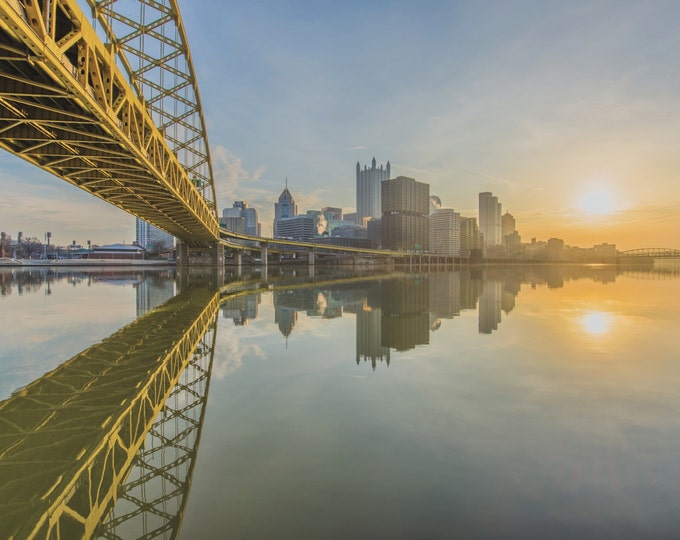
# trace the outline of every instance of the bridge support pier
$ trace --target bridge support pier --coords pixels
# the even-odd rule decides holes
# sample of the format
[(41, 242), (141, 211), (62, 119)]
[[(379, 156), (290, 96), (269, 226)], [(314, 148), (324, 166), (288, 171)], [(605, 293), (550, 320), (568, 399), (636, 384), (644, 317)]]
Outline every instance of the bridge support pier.
[(212, 265), (224, 267), (225, 261), (225, 245), (217, 243), (212, 249), (211, 252)]
[(310, 267), (313, 268), (315, 264), (315, 253), (313, 249), (310, 249), (309, 251), (308, 258), (308, 262)]
[(184, 242), (178, 241), (176, 245), (176, 264), (183, 266), (189, 265), (196, 266), (215, 266), (224, 268), (224, 245), (218, 243), (217, 245), (206, 247), (196, 247), (190, 246)]
[(267, 244), (262, 244), (261, 247), (261, 265), (266, 268), (268, 264), (268, 248)]
[(189, 246), (183, 242), (177, 241), (175, 249), (175, 256), (177, 265), (188, 265)]

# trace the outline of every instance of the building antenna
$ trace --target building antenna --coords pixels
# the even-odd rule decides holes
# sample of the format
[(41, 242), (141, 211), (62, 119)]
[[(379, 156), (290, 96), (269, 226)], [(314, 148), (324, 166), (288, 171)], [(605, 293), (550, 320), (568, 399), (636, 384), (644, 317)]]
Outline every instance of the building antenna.
[(285, 187), (287, 190), (287, 177), (285, 177)]

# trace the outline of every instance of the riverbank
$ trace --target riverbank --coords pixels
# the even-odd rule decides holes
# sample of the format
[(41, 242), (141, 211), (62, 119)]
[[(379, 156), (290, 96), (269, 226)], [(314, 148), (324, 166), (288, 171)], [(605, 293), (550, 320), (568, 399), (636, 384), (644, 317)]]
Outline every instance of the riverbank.
[(174, 266), (176, 261), (160, 260), (122, 259), (45, 259), (41, 260), (37, 259), (22, 259), (0, 258), (0, 267), (30, 267), (34, 266), (43, 267), (47, 266), (51, 267), (55, 266), (78, 267), (107, 266)]

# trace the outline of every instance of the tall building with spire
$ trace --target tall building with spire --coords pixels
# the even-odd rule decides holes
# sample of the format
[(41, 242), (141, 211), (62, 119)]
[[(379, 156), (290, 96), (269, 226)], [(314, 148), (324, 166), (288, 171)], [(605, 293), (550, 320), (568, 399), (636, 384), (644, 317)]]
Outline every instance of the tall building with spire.
[(373, 218), (379, 219), (382, 215), (381, 198), (381, 182), (390, 179), (390, 162), (388, 161), (385, 167), (381, 166), (377, 168), (375, 156), (373, 158), (370, 170), (366, 165), (362, 171), (359, 161), (356, 165), (356, 224), (365, 226), (367, 221)]
[(281, 220), (291, 218), (297, 216), (298, 210), (297, 205), (287, 186), (287, 178), (286, 181), (286, 185), (278, 200), (275, 204), (275, 216), (273, 224), (273, 236), (278, 237), (278, 224)]

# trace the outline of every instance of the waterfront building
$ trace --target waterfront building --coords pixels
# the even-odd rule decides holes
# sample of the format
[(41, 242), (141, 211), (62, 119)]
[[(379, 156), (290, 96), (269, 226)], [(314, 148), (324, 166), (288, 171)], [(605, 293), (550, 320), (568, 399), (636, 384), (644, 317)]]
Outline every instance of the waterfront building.
[(278, 232), (278, 223), (283, 220), (295, 217), (298, 213), (297, 205), (287, 186), (287, 178), (286, 181), (286, 186), (279, 197), (278, 201), (275, 205), (275, 216), (273, 224), (273, 234), (274, 238), (286, 236)]
[(513, 234), (516, 230), (516, 221), (514, 217), (511, 213), (507, 212), (501, 216), (501, 232), (502, 238)]
[(257, 209), (249, 207), (247, 201), (234, 201), (232, 208), (227, 208), (223, 209), (222, 217), (220, 220), (220, 225), (232, 231), (242, 233), (253, 236), (261, 236), (261, 226)]
[(344, 213), (343, 215), (343, 219), (344, 221), (348, 221), (352, 223), (357, 223), (357, 214), (356, 212), (353, 212), (349, 213)]
[(84, 258), (93, 259), (114, 259), (137, 260), (143, 260), (145, 257), (145, 252), (144, 248), (138, 245), (122, 244), (109, 244), (111, 245), (96, 246), (88, 253), (86, 254)]
[(430, 203), (429, 184), (419, 182), (412, 178), (401, 176), (394, 179), (383, 181), (381, 186), (382, 192), (381, 243), (384, 249), (399, 250), (422, 253), (429, 251), (429, 207)]
[(175, 246), (175, 238), (168, 233), (136, 217), (136, 243), (148, 252), (156, 252), (171, 249)]
[(430, 215), (429, 232), (429, 251), (433, 254), (456, 257), (460, 256), (461, 233), (460, 218), (460, 214), (452, 209), (444, 208), (438, 208)]
[(223, 217), (219, 221), (221, 227), (234, 232), (244, 234), (246, 233), (246, 222), (245, 218), (241, 217)]
[(381, 245), (381, 219), (371, 219), (367, 224), (367, 236), (370, 242), (371, 248), (378, 249)]
[(326, 226), (326, 232), (332, 236), (335, 229), (341, 227), (356, 227), (355, 221), (349, 221), (344, 219), (342, 220), (328, 220)]
[(379, 218), (382, 212), (381, 205), (381, 183), (389, 179), (391, 168), (389, 160), (385, 167), (381, 164), (378, 169), (375, 157), (373, 157), (370, 170), (366, 165), (362, 171), (359, 161), (356, 165), (356, 223), (365, 227), (365, 222), (372, 218)]
[(341, 208), (333, 207), (323, 207), (321, 210), (325, 217), (328, 222), (335, 221), (343, 221), (343, 212)]
[(495, 246), (502, 244), (501, 229), (501, 205), (498, 201), (498, 198), (490, 192), (479, 193), (479, 229), (485, 246)]
[(474, 250), (482, 250), (482, 240), (476, 218), (461, 216), (460, 221), (460, 252), (462, 257), (469, 258)]
[(545, 248), (545, 254), (547, 258), (554, 259), (559, 259), (563, 258), (564, 246), (564, 240), (557, 238), (548, 238)]
[(308, 241), (313, 240), (317, 232), (316, 223), (316, 218), (305, 214), (287, 218), (282, 218), (275, 222), (276, 226), (276, 231), (275, 238), (284, 238), (303, 241)]

